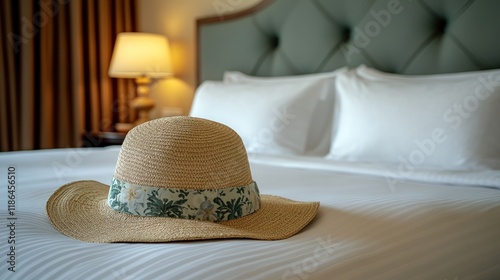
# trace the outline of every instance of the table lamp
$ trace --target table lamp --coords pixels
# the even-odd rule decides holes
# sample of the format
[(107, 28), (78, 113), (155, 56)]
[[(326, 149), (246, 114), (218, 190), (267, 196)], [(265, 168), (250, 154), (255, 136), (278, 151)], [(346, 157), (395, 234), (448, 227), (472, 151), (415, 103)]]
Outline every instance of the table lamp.
[[(137, 86), (137, 97), (131, 101), (130, 106), (138, 111), (138, 118), (134, 124), (137, 125), (149, 120), (149, 112), (154, 106), (154, 102), (149, 96), (149, 86), (152, 79), (158, 79), (167, 77), (172, 75), (168, 41), (166, 37), (158, 34), (134, 32), (124, 32), (118, 34), (114, 48), (108, 73), (110, 77), (119, 78), (134, 78)], [(117, 125), (117, 130), (125, 131), (133, 127), (132, 125), (127, 129), (122, 126), (120, 130)]]

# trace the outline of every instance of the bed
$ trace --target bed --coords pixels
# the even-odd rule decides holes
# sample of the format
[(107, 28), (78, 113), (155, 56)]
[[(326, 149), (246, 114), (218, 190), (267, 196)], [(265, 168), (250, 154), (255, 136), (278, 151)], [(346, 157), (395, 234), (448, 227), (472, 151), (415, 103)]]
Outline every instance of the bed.
[(2, 279), (375, 279), (500, 279), (500, 128), (498, 124), (500, 97), (500, 40), (498, 36), (500, 2), (484, 0), (468, 1), (374, 1), (266, 0), (249, 10), (234, 14), (219, 13), (216, 17), (198, 20), (198, 86), (191, 114), (225, 123), (239, 133), (247, 148), (252, 174), (262, 193), (277, 195), (300, 201), (319, 201), (321, 205), (315, 219), (299, 233), (289, 238), (275, 241), (232, 239), (163, 243), (86, 243), (64, 236), (52, 227), (45, 213), (45, 204), (50, 195), (65, 183), (86, 179), (109, 183), (113, 174), (120, 147), (64, 149), (0, 153), (3, 182), (14, 174), (13, 182), (3, 183), (1, 201), (1, 252), (4, 258), (0, 274)]

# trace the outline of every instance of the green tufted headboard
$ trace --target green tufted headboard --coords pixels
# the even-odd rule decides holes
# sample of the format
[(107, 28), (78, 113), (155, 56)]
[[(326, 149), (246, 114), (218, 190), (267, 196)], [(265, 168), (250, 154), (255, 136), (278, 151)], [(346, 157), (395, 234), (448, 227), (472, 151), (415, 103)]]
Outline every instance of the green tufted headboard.
[(225, 70), (236, 70), (249, 74), (261, 76), (293, 75), (329, 71), (346, 65), (352, 67), (363, 64), (388, 72), (411, 74), (430, 74), (500, 68), (500, 0), (494, 0), (264, 0), (254, 8), (237, 14), (201, 19), (197, 20), (198, 52), (198, 83), (208, 79), (220, 80)]

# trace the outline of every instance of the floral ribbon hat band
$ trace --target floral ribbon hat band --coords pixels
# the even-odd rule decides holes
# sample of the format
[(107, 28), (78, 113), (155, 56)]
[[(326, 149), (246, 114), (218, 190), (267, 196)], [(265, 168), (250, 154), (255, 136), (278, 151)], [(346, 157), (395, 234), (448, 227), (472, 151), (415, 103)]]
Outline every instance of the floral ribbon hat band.
[(79, 181), (70, 183), (57, 189), (47, 201), (46, 208), (48, 219), (58, 231), (70, 237), (87, 242), (162, 242), (230, 238), (246, 238), (266, 240), (284, 239), (297, 233), (314, 218), (319, 207), (319, 202), (298, 202), (277, 196), (261, 195), (257, 183), (253, 181), (245, 148), (239, 136), (227, 126), (208, 120), (190, 117), (172, 117), (157, 119), (137, 126), (128, 133), (121, 148), (110, 186), (94, 181)]
[(117, 211), (134, 215), (179, 218), (195, 220), (203, 220), (215, 222), (225, 221), (242, 217), (255, 212), (260, 208), (260, 198), (257, 185), (253, 182), (247, 186), (205, 190), (174, 189), (132, 185), (113, 178), (107, 202), (110, 207)]

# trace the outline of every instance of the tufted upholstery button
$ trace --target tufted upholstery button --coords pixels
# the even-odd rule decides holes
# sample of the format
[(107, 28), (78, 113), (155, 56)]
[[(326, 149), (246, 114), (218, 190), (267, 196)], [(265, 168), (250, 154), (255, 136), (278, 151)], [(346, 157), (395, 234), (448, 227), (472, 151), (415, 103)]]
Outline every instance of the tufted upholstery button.
[(350, 39), (352, 34), (351, 33), (351, 28), (347, 27), (343, 27), (343, 31), (342, 32), (343, 36), (342, 41), (344, 42), (348, 42)]
[(271, 47), (275, 49), (276, 48), (279, 46), (280, 41), (278, 36), (274, 35), (275, 36), (271, 36), (269, 40), (270, 44)]
[(435, 23), (435, 29), (438, 34), (443, 34), (447, 31), (446, 30), (448, 23), (446, 19), (444, 18), (438, 18)]

